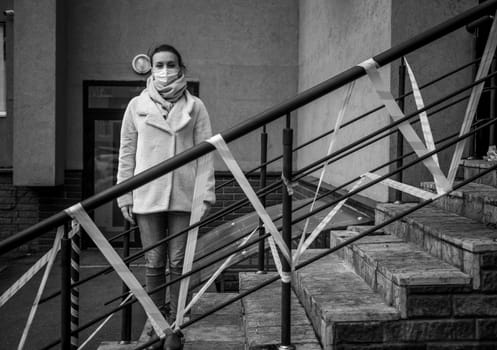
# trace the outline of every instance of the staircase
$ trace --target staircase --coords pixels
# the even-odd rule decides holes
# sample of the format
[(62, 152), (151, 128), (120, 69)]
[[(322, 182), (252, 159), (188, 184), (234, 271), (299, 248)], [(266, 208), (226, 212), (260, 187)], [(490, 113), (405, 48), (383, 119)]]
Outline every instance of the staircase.
[[(497, 211), (497, 187), (482, 183), (471, 183), (430, 205), (417, 211), (296, 272), (292, 281), (292, 341), (298, 350), (395, 349), (497, 349)], [(242, 299), (241, 303), (210, 316), (185, 330), (188, 349), (274, 349), (280, 341), (280, 283), (276, 282)], [(376, 205), (376, 225), (416, 204), (412, 203), (394, 204), (384, 203)], [(345, 230), (328, 230), (330, 248), (335, 246), (373, 226), (350, 226)], [(240, 292), (250, 289), (275, 274), (240, 273)], [(229, 298), (229, 294), (209, 293), (204, 296), (195, 310), (204, 310)], [(320, 253), (324, 249), (309, 249), (302, 258), (302, 262)], [(422, 183), (424, 189), (434, 191), (433, 183)]]
[[(472, 183), (382, 229), (298, 271), (294, 277), (292, 286), (310, 321), (323, 349), (497, 349), (497, 229), (497, 189), (491, 182), (497, 175), (492, 173), (487, 183)], [(377, 204), (375, 221), (377, 225), (416, 204), (412, 203), (395, 204)], [(335, 246), (372, 226), (351, 226), (346, 230), (330, 230), (330, 247)], [(302, 260), (322, 252), (318, 249), (311, 249)], [(434, 184), (422, 183), (423, 188), (434, 191)], [(254, 275), (251, 280), (259, 278), (259, 284), (265, 277)], [(264, 345), (277, 344), (276, 336), (273, 342), (269, 341)], [(268, 303), (263, 297), (259, 305)], [(292, 327), (298, 333), (298, 325)]]
[[(491, 181), (496, 177), (495, 173), (488, 177), (489, 183), (472, 183), (382, 229), (297, 272), (293, 286), (310, 319), (324, 349), (497, 349), (497, 229), (497, 189)], [(397, 204), (377, 204), (375, 220), (377, 225), (415, 205), (411, 203)], [(332, 247), (371, 227), (369, 226), (352, 226), (345, 230), (330, 232), (330, 243)], [(434, 191), (433, 184), (423, 183), (423, 188)]]

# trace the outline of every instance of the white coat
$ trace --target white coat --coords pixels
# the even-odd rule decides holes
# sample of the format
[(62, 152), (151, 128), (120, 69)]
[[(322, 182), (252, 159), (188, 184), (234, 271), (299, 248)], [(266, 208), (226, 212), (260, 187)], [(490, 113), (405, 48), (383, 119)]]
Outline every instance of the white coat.
[[(151, 100), (146, 90), (130, 101), (124, 114), (121, 131), (117, 184), (139, 173), (190, 148), (211, 136), (212, 132), (209, 118), (206, 108), (201, 100), (187, 92), (181, 99), (176, 102), (165, 119), (155, 102)], [(176, 211), (191, 212), (197, 161), (193, 161), (137, 189), (132, 192), (118, 198), (118, 207), (132, 205), (134, 213), (142, 214), (166, 211)], [(209, 166), (202, 170), (208, 171), (208, 184), (204, 194), (204, 201), (214, 204), (215, 200), (215, 186), (212, 156), (208, 155), (208, 162)]]

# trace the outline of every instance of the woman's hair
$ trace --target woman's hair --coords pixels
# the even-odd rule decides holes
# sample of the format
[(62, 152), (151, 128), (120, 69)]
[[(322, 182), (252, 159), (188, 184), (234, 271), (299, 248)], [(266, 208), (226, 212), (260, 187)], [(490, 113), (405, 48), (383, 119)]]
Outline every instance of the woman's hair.
[(178, 59), (178, 62), (179, 66), (182, 70), (184, 73), (186, 70), (186, 66), (185, 66), (181, 55), (177, 49), (171, 45), (166, 44), (162, 44), (150, 50), (148, 55), (150, 59), (151, 64), (153, 65), (153, 57), (156, 53), (161, 52), (170, 52), (174, 54), (175, 54)]

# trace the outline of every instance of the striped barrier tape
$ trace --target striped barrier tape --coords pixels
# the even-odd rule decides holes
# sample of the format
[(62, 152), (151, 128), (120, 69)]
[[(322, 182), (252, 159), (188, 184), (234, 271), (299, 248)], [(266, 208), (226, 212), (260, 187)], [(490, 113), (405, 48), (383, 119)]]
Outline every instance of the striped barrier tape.
[[(335, 124), (333, 133), (331, 135), (330, 141), (327, 152), (327, 157), (331, 154), (340, 128), (347, 108), (350, 102), (351, 95), (355, 85), (355, 80), (348, 85), (348, 86), (343, 103), (339, 111)], [(327, 167), (328, 163), (324, 163), (320, 175), (319, 180), (309, 212), (313, 210), (321, 187), (323, 182)], [(304, 226), (297, 249), (297, 252), (300, 252), (304, 243), (307, 230), (310, 220), (310, 218), (307, 218), (304, 224)], [(294, 265), (298, 264), (300, 256), (296, 256), (293, 261)]]
[[(487, 75), (497, 46), (497, 19), (496, 21), (497, 12), (496, 12), (488, 37), (487, 41), (477, 73), (475, 77), (475, 81), (481, 79)], [(473, 87), (470, 96), (461, 128), (460, 135), (466, 134), (471, 128), (481, 95), (485, 84), (483, 83)], [(450, 165), (448, 175), (448, 179), (452, 185), (453, 184), (462, 156), (466, 142), (466, 138), (457, 143)]]
[[(219, 276), (230, 264), (233, 259), (239, 254), (244, 255), (246, 251), (242, 251), (242, 252), (231, 254), (223, 263), (213, 274), (209, 279), (201, 288), (195, 295), (189, 303), (184, 309), (184, 313), (187, 313), (199, 300), (207, 290), (214, 282)], [(258, 227), (249, 234), (249, 236), (245, 237), (241, 243), (238, 248), (246, 244), (254, 235), (258, 231)], [(180, 325), (181, 324), (178, 319), (172, 326)]]
[(52, 249), (51, 249), (44, 255), (27, 271), (13, 284), (1, 295), (0, 300), (0, 308), (9, 300), (37, 274), (49, 260), (52, 253)]
[[(80, 255), (81, 233), (78, 225), (73, 219), (72, 224), (72, 231), (75, 233), (71, 240), (71, 285), (73, 285), (79, 281), (80, 263)], [(71, 331), (76, 330), (79, 326), (79, 287), (72, 287), (71, 290)], [(71, 346), (73, 350), (75, 350), (78, 348), (79, 338), (79, 333), (71, 334)]]
[[(107, 316), (107, 317), (88, 337), (88, 338), (76, 349), (81, 350), (90, 342), (115, 314), (115, 312)], [(128, 293), (130, 294), (118, 305), (120, 306), (124, 305), (126, 302), (130, 300), (133, 295), (132, 293)]]
[(283, 273), (281, 263), (276, 245), (279, 247), (284, 257), (288, 262), (291, 267), (292, 263), (291, 253), (278, 230), (263, 206), (252, 187), (250, 185), (223, 138), (219, 133), (206, 141), (216, 147), (221, 157), (237, 181), (258, 215), (271, 235), (268, 240), (275, 264), (282, 281), (288, 283), (291, 279), (291, 275), (287, 273)]
[[(379, 182), (384, 185), (419, 198), (426, 200), (432, 199), (437, 197), (437, 194), (432, 193), (410, 185), (403, 183), (390, 179), (385, 179)], [(369, 172), (364, 175), (372, 180), (376, 180), (382, 176)]]
[[(208, 166), (208, 161), (211, 155), (209, 154), (199, 158), (197, 165), (197, 175), (195, 179), (194, 191), (192, 203), (192, 209), (190, 219), (190, 225), (194, 224), (201, 220), (203, 203), (207, 181), (209, 167)], [(185, 254), (182, 273), (185, 274), (191, 271), (193, 263), (197, 240), (199, 227), (198, 226), (188, 231), (187, 242), (185, 250)], [(180, 282), (180, 288), (178, 300), (178, 305), (176, 317), (176, 324), (178, 325), (183, 323), (186, 302), (189, 287), (190, 277), (185, 277)]]
[[(364, 69), (372, 83), (379, 97), (385, 106), (392, 119), (395, 121), (405, 117), (392, 95), (387, 86), (382, 79), (377, 69), (378, 65), (375, 60), (371, 58), (358, 65)], [(398, 128), (406, 140), (411, 146), (415, 153), (420, 157), (429, 152), (422, 141), (416, 133), (408, 121), (398, 124)], [(444, 192), (451, 187), (447, 179), (436, 162), (435, 161), (433, 156), (423, 159), (423, 163), (431, 173), (434, 179), (438, 193)]]
[(24, 347), (26, 340), (37, 310), (41, 297), (46, 285), (50, 272), (55, 261), (56, 256), (59, 249), (61, 245), (61, 240), (63, 236), (64, 232), (64, 227), (62, 226), (58, 228), (54, 241), (52, 249), (50, 251), (50, 255), (48, 259), (46, 268), (33, 303), (31, 308), (19, 343), (17, 349), (22, 350)]
[[(294, 256), (294, 265), (299, 260), (301, 256), (315, 240), (332, 219), (335, 216), (345, 203), (347, 199), (344, 199), (337, 204), (337, 205), (333, 207), (330, 211), (320, 222), (314, 229), (304, 242), (300, 248), (296, 252)], [(362, 175), (361, 178), (357, 181), (355, 183), (349, 191), (350, 193), (358, 188), (365, 182), (365, 179)]]
[[(423, 134), (427, 149), (430, 152), (435, 150), (435, 144), (432, 132), (426, 111), (422, 111), (424, 112), (419, 113), (420, 122)], [(424, 109), (425, 105), (422, 97), (420, 89), (411, 67), (408, 62), (404, 56), (404, 61), (406, 66), (409, 78), (411, 83), (412, 89), (413, 94), (416, 106), (418, 110)], [(438, 154), (433, 154), (433, 158), (436, 164), (440, 167), (438, 158)]]
[(111, 245), (86, 212), (80, 203), (68, 208), (65, 212), (80, 224), (107, 260), (140, 303), (151, 322), (153, 328), (158, 336), (162, 339), (166, 336), (165, 332), (172, 332), (170, 325), (168, 323), (157, 307), (143, 288), (140, 283), (132, 273)]

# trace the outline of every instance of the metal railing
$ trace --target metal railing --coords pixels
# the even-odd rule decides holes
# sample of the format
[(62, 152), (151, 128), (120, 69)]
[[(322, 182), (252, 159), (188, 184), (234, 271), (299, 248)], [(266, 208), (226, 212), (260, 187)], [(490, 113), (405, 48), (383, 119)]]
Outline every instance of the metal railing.
[[(261, 159), (261, 166), (248, 172), (261, 171), (261, 189), (256, 193), (263, 198), (267, 193), (280, 187), (281, 181), (266, 186), (264, 173), (268, 164), (283, 158), (283, 177), (289, 181), (296, 181), (314, 172), (323, 165), (335, 162), (397, 132), (396, 127), (414, 117), (423, 111), (430, 110), (462, 93), (472, 87), (495, 77), (497, 73), (493, 73), (463, 88), (458, 89), (395, 122), (383, 127), (296, 171), (292, 167), (292, 153), (330, 134), (333, 130), (327, 132), (294, 149), (290, 119), (291, 112), (365, 75), (363, 68), (355, 66), (250, 119), (243, 123), (222, 133), (222, 137), (229, 142), (257, 129), (263, 128)], [(406, 169), (470, 136), (479, 131), (495, 124), (495, 119), (475, 126), (471, 132), (461, 135), (452, 135), (438, 142), (443, 143), (434, 150), (417, 159), (406, 164), (399, 162), (412, 154), (400, 154), (396, 158), (370, 171), (375, 171), (397, 162), (397, 169), (344, 195), (337, 195), (338, 191), (356, 180), (353, 180), (321, 195), (317, 198), (335, 195), (335, 199), (297, 218), (292, 218), (292, 204), (290, 194), (283, 188), (283, 214), (276, 219), (283, 219), (279, 229), (283, 229), (283, 236), (287, 246), (291, 245), (291, 226), (355, 195), (387, 178), (401, 173)], [(210, 143), (204, 142), (122, 183), (82, 201), (83, 208), (89, 211), (181, 166), (212, 151), (214, 147)], [(497, 0), (484, 3), (433, 28), (373, 57), (379, 66), (383, 66), (465, 25), (478, 19), (497, 7)], [(104, 273), (111, 272), (110, 268), (104, 269), (84, 280), (71, 284), (68, 274), (70, 262), (67, 261), (68, 240), (67, 233), (62, 242), (62, 290), (44, 298), (45, 302), (61, 293), (62, 317), (61, 338), (43, 348), (47, 349), (61, 343), (64, 348), (70, 348), (70, 337), (87, 328), (119, 310), (129, 314), (130, 307), (137, 299), (133, 299), (72, 331), (67, 326), (70, 316), (70, 290), (75, 287)], [(67, 223), (71, 219), (65, 212), (61, 212), (21, 232), (0, 242), (0, 255), (29, 241), (54, 228)], [(124, 262), (129, 263), (142, 256), (147, 251), (193, 228), (216, 220), (223, 215), (246, 204), (247, 200), (241, 200), (197, 223), (135, 254), (129, 256), (129, 228), (111, 239), (124, 238)], [(283, 134), (283, 155), (267, 162), (267, 149), (263, 147), (268, 138), (264, 126), (273, 121), (286, 116), (287, 122)], [(255, 244), (259, 244), (259, 270), (264, 271), (264, 265), (261, 261), (261, 256), (265, 250), (264, 240), (271, 235), (260, 230), (259, 237), (244, 245), (228, 252), (157, 288), (149, 293), (156, 292), (226, 258), (236, 252), (240, 252)], [(432, 202), (428, 200), (402, 213), (323, 253), (296, 266), (297, 270)], [(290, 283), (282, 283), (282, 345), (291, 346), (290, 318)], [(239, 299), (279, 279), (274, 277), (207, 312), (201, 316), (182, 324), (179, 328), (184, 328)], [(123, 321), (122, 341), (130, 341), (130, 325), (129, 321)], [(432, 84), (479, 61), (475, 60), (430, 82)], [(466, 99), (464, 96), (441, 107), (430, 114), (433, 115)], [(346, 123), (348, 125), (358, 121), (383, 107), (379, 107)], [(456, 185), (454, 190), (473, 180), (473, 178)], [(481, 176), (497, 168), (495, 165), (477, 176)], [(209, 252), (196, 259), (199, 261), (215, 252)], [(290, 267), (284, 260), (283, 270), (289, 272)], [(145, 348), (153, 343), (149, 342), (138, 348)], [(400, 99), (411, 93), (400, 93)], [(128, 292), (124, 286), (122, 298)], [(304, 205), (293, 210), (301, 209)]]

